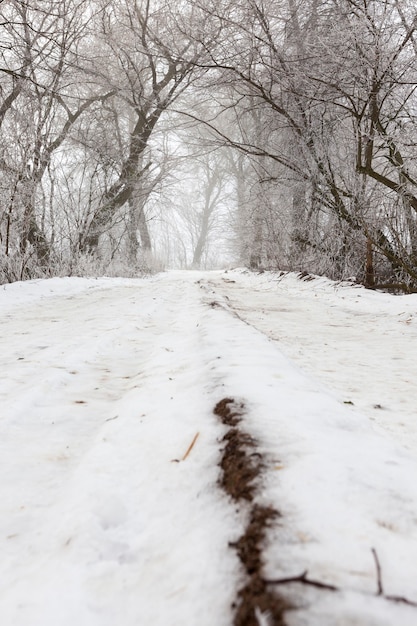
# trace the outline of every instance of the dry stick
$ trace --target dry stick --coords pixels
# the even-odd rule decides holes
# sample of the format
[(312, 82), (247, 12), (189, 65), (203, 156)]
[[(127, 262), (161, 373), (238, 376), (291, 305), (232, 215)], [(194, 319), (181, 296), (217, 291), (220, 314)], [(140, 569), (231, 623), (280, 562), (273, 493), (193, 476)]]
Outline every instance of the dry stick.
[[(292, 583), (300, 583), (332, 591), (340, 591), (340, 588), (326, 583), (308, 578), (308, 572), (307, 570), (298, 576), (269, 580), (264, 579), (264, 583), (278, 585)], [(381, 566), (376, 550), (372, 547), (372, 553), (376, 564), (378, 588), (377, 595), (389, 601), (399, 603), (405, 604), (410, 606), (417, 607), (417, 602), (414, 602), (404, 597), (400, 596), (386, 595), (383, 590)]]
[(387, 600), (398, 603), (400, 603), (415, 607), (417, 607), (417, 602), (414, 602), (404, 597), (400, 596), (384, 595), (383, 597)]
[(377, 594), (379, 596), (384, 595), (382, 580), (381, 569), (380, 562), (376, 551), (375, 548), (371, 549), (375, 561), (377, 576), (377, 583), (378, 587)]
[(297, 582), (316, 587), (333, 591), (339, 591), (338, 587), (315, 580), (307, 578), (308, 572), (307, 570), (298, 576), (285, 578), (270, 580), (263, 580), (267, 584), (286, 584), (294, 582)]
[(401, 596), (387, 595), (385, 594), (383, 589), (381, 567), (380, 562), (376, 550), (372, 547), (372, 552), (375, 561), (377, 573), (377, 579), (378, 587), (377, 596), (381, 596), (387, 600), (393, 602), (406, 604), (417, 608), (417, 603), (410, 600), (406, 598)]
[(183, 461), (187, 458), (191, 451), (200, 433), (198, 432), (197, 432), (192, 441), (186, 452), (182, 458), (181, 460)]

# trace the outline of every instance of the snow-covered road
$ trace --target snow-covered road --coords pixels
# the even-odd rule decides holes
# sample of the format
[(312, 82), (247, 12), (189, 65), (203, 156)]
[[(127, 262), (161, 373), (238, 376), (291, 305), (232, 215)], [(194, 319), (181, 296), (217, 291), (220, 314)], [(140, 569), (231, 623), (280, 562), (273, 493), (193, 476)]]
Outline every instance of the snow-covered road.
[[(208, 381), (210, 364), (201, 356), (201, 338), (198, 324), (201, 305), (190, 292), (196, 291), (191, 281), (168, 280), (106, 285), (103, 281), (80, 283), (79, 294), (38, 299), (35, 303), (11, 310), (2, 321), (2, 369), (1, 400), (3, 416), (1, 427), (2, 486), (1, 493), (1, 623), (37, 626), (56, 624), (103, 625), (212, 623), (230, 624), (230, 600), (234, 592), (237, 564), (232, 554), (225, 556), (225, 547), (233, 532), (232, 517), (215, 484), (218, 476), (216, 439), (222, 432), (212, 415)], [(201, 431), (197, 447), (184, 464), (171, 462), (182, 457), (196, 432)], [(216, 604), (207, 604), (206, 585), (216, 597)]]
[[(225, 428), (212, 413), (220, 398), (233, 397), (245, 404), (244, 429), (256, 439), (266, 467), (256, 497), (260, 504), (274, 506), (283, 516), (269, 529), (263, 557), (265, 578), (274, 579), (296, 576), (308, 569), (310, 578), (339, 588), (334, 592), (296, 581), (279, 589), (296, 607), (284, 618), (289, 626), (377, 625), (416, 626), (417, 607), (383, 597), (400, 596), (417, 603), (417, 453), (415, 413), (416, 392), (411, 383), (417, 365), (411, 351), (416, 338), (417, 299), (413, 296), (396, 298), (321, 281), (304, 282), (291, 275), (280, 278), (237, 271), (228, 273), (174, 272), (142, 280), (104, 279), (57, 279), (4, 286), (0, 291), (1, 362), (0, 605), (1, 626), (232, 626), (232, 606), (245, 575), (232, 544), (240, 538), (247, 522), (248, 508), (234, 504), (218, 487), (219, 463)], [(373, 347), (380, 343), (378, 333), (385, 333), (385, 350), (372, 362)], [(375, 554), (381, 567), (383, 591), (379, 596)], [(320, 322), (331, 318), (332, 330), (320, 335)], [(299, 359), (296, 367), (279, 351), (280, 347)], [(257, 612), (260, 625), (272, 622)], [(396, 358), (385, 368), (390, 349)], [(186, 452), (198, 433), (193, 449), (183, 461)], [(376, 343), (366, 343), (373, 332)]]
[(234, 283), (227, 276), (211, 280), (217, 291), (227, 297), (229, 306), (248, 322), (274, 340), (289, 358), (329, 388), (334, 390), (340, 398), (358, 409), (390, 436), (417, 455), (417, 394), (415, 388), (417, 377), (417, 359), (415, 349), (417, 345), (417, 296), (396, 296), (369, 291), (357, 286), (350, 287), (321, 278), (300, 280), (295, 274), (271, 275), (267, 273), (256, 277), (244, 271)]

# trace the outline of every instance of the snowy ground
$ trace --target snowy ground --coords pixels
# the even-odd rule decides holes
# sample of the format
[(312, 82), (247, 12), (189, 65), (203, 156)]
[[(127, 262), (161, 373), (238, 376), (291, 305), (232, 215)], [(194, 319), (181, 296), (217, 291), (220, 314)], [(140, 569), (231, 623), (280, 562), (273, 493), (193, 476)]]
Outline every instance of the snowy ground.
[[(279, 586), (279, 593), (291, 599), (296, 608), (285, 616), (288, 626), (416, 626), (417, 607), (388, 598), (393, 596), (417, 603), (417, 461), (416, 374), (417, 296), (389, 296), (320, 279), (305, 282), (294, 275), (254, 275), (238, 270), (225, 273), (173, 272), (142, 280), (104, 279), (54, 279), (0, 287), (1, 350), (0, 525), (0, 624), (6, 626), (232, 626), (232, 604), (244, 577), (235, 551), (228, 546), (242, 534), (246, 518), (218, 487), (220, 442), (225, 430), (213, 414), (215, 402), (228, 395), (245, 403), (244, 429), (256, 438), (267, 465), (257, 498), (282, 512), (277, 524), (269, 530), (264, 554), (266, 579), (294, 577), (308, 569), (308, 578), (338, 587), (335, 592), (296, 582)], [(198, 437), (189, 455), (182, 460), (197, 432)], [(260, 626), (268, 624), (267, 616), (259, 616)], [(375, 554), (381, 569), (379, 580)]]

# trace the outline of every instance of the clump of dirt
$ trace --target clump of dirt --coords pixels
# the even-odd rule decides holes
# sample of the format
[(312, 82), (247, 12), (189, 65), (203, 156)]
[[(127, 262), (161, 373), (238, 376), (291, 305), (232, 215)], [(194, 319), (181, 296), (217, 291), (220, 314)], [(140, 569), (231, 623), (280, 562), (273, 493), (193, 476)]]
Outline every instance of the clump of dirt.
[(298, 277), (302, 280), (306, 282), (312, 281), (314, 280), (314, 276), (305, 271), (303, 271), (298, 274)]
[(223, 489), (235, 500), (245, 499), (252, 502), (255, 490), (254, 482), (261, 470), (260, 456), (252, 452), (256, 442), (248, 434), (241, 431), (238, 427), (243, 415), (244, 405), (235, 403), (234, 399), (224, 398), (214, 407), (214, 413), (221, 418), (222, 422), (230, 428), (221, 441), (226, 443), (220, 463), (223, 472), (219, 482)]
[(263, 561), (262, 556), (262, 546), (264, 542), (266, 530), (275, 518), (279, 517), (279, 513), (274, 508), (255, 505), (251, 511), (249, 523), (244, 534), (235, 545), (239, 558), (246, 571), (248, 578), (247, 583), (238, 593), (239, 601), (234, 622), (234, 626), (260, 626), (256, 613), (256, 609), (265, 616), (271, 626), (285, 626), (284, 613), (290, 608), (288, 603), (277, 594), (270, 590), (262, 576)]
[(241, 419), (244, 412), (244, 406), (241, 402), (240, 404), (235, 403), (234, 399), (229, 398), (225, 398), (217, 403), (213, 411), (215, 415), (219, 416), (224, 424), (230, 426), (237, 426)]
[(256, 487), (254, 483), (260, 472), (261, 467), (260, 458), (249, 454), (250, 449), (254, 447), (254, 441), (250, 436), (236, 428), (231, 428), (223, 438), (226, 443), (220, 465), (223, 471), (220, 483), (222, 487), (233, 499), (237, 500), (244, 499), (248, 501), (252, 501)]
[(255, 502), (257, 483), (264, 466), (262, 456), (256, 450), (256, 441), (248, 434), (242, 431), (239, 427), (245, 408), (243, 404), (239, 404), (230, 398), (225, 398), (216, 404), (214, 412), (229, 429), (222, 441), (226, 442), (220, 464), (223, 471), (219, 482), (223, 489), (237, 502), (245, 501), (250, 503), (250, 509), (248, 523), (244, 533), (231, 547), (235, 548), (246, 574), (246, 584), (239, 590), (236, 602), (232, 605), (235, 609), (234, 626), (259, 626), (257, 613), (263, 614), (271, 626), (285, 626), (284, 613), (291, 607), (278, 594), (270, 590), (262, 575), (263, 563), (262, 552), (267, 528), (281, 515), (274, 507), (260, 505)]
[(261, 550), (260, 545), (264, 539), (265, 530), (275, 518), (279, 517), (279, 513), (271, 507), (266, 507), (255, 504), (251, 511), (248, 525), (243, 536), (238, 541), (233, 544), (237, 551), (238, 555), (248, 574), (252, 575), (259, 571), (262, 565)]

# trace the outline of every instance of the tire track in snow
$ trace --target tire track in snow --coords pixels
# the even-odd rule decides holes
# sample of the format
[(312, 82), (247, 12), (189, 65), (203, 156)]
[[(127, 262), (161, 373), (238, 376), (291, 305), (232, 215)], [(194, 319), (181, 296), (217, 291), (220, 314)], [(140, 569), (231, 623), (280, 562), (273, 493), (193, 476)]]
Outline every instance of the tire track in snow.
[[(307, 496), (295, 493), (294, 501), (303, 509), (313, 514), (304, 519), (304, 527), (294, 524), (294, 512), (287, 508), (285, 518), (292, 518), (292, 525), (279, 531), (273, 530), (275, 555), (270, 549), (271, 545), (266, 545), (267, 568), (269, 569), (272, 561), (280, 574), (270, 576), (263, 581), (266, 585), (279, 586), (284, 588), (293, 604), (293, 609), (289, 615), (290, 623), (299, 623), (327, 625), (334, 624), (334, 615), (336, 610), (340, 622), (364, 625), (382, 623), (382, 619), (378, 622), (378, 616), (389, 610), (391, 619), (384, 623), (394, 623), (415, 624), (415, 590), (406, 576), (402, 576), (402, 587), (397, 595), (384, 595), (380, 590), (379, 574), (365, 564), (366, 555), (376, 554), (373, 544), (379, 545), (382, 553), (386, 546), (379, 520), (382, 512), (383, 518), (387, 497), (386, 489), (392, 478), (388, 475), (383, 485), (378, 484), (378, 479), (374, 481), (378, 498), (374, 498), (373, 511), (358, 498), (358, 512), (345, 506), (345, 502), (352, 502), (358, 486), (362, 487), (363, 476), (370, 476), (369, 470), (362, 468), (367, 465), (368, 451), (372, 450), (375, 463), (377, 449), (380, 456), (376, 464), (383, 473), (389, 454), (396, 454), (396, 449), (377, 435), (373, 435), (368, 426), (362, 427), (360, 421), (352, 416), (352, 427), (349, 423), (349, 411), (344, 407), (338, 407), (338, 403), (330, 399), (322, 404), (322, 414), (315, 416), (314, 399), (310, 406), (307, 395), (300, 403), (297, 397), (298, 390), (302, 399), (304, 388), (309, 388), (312, 382), (297, 373), (298, 385), (294, 390), (290, 381), (288, 387), (278, 384), (282, 391), (269, 408), (270, 416), (274, 415), (276, 407), (280, 406), (280, 402), (287, 407), (287, 415), (282, 415), (282, 424), (286, 424), (287, 429), (280, 428), (280, 448), (285, 449), (287, 436), (299, 428), (297, 439), (300, 443), (301, 457), (304, 457), (303, 442), (306, 436), (301, 425), (307, 426), (311, 438), (311, 455), (316, 442), (320, 442), (319, 447), (322, 453), (316, 460), (320, 468), (323, 456), (323, 466), (332, 461), (324, 475), (320, 475), (321, 471), (317, 472), (314, 466), (310, 466), (311, 476), (318, 478), (317, 485), (321, 485), (322, 489), (311, 483), (311, 494), (306, 486), (311, 478), (308, 471), (302, 478), (298, 474), (298, 487), (301, 492), (308, 492)], [(225, 373), (225, 392), (231, 399), (234, 392), (253, 406), (253, 399), (257, 398), (258, 409), (263, 403), (262, 394), (270, 396), (268, 387), (275, 387), (273, 377), (262, 366), (261, 346), (263, 344), (265, 353), (271, 355), (276, 349), (276, 345), (268, 335), (246, 320), (241, 319), (248, 329), (237, 338), (234, 329), (233, 318), (240, 318), (224, 295), (219, 297), (217, 289), (217, 282), (211, 280), (200, 280), (200, 288), (204, 290), (206, 303), (212, 310), (212, 317), (219, 316), (227, 329), (223, 334), (229, 357), (223, 364), (219, 363), (219, 371)], [(365, 447), (360, 464), (359, 474), (355, 478), (350, 468), (351, 458), (341, 453), (348, 448), (349, 431), (356, 431), (357, 440), (356, 451), (361, 446)], [(262, 431), (256, 421), (259, 412), (251, 410), (245, 417), (245, 421), (249, 426), (249, 432), (254, 433), (266, 451), (270, 462), (272, 449), (264, 438), (267, 434), (265, 427), (267, 420)], [(350, 531), (345, 536), (346, 545), (340, 548), (344, 553), (344, 562), (328, 557), (329, 546), (334, 542), (334, 528), (342, 529), (346, 524)], [(322, 532), (320, 539), (313, 539), (312, 527), (317, 523), (315, 506), (305, 505), (308, 500), (313, 501), (329, 513), (328, 521), (322, 514), (321, 523), (329, 532), (329, 538)], [(407, 478), (394, 495), (392, 503), (395, 507), (397, 517), (403, 514), (408, 515), (404, 492), (409, 491)], [(311, 431), (311, 424), (317, 421), (317, 426), (323, 426), (329, 418), (330, 429), (339, 441), (335, 446), (322, 445), (327, 439), (327, 433)], [(396, 568), (398, 556), (395, 549), (389, 556), (385, 554), (385, 561), (391, 574), (391, 589), (396, 582), (392, 575)], [(255, 350), (246, 348), (243, 337), (254, 338), (257, 334), (260, 341), (252, 342), (260, 348), (259, 355)], [(256, 376), (256, 365), (260, 366), (258, 388), (254, 385), (250, 394), (249, 375)], [(241, 359), (240, 374), (245, 376), (228, 375), (235, 362)], [(281, 532), (293, 535), (295, 540), (290, 542), (287, 540), (280, 544)], [(289, 469), (283, 475), (291, 475), (291, 468), (279, 460), (276, 469)], [(407, 545), (408, 535), (407, 530), (397, 543), (403, 547)], [(332, 475), (340, 477), (340, 483), (331, 478), (324, 489), (328, 475)], [(288, 484), (282, 494), (288, 508)], [(344, 518), (338, 520), (341, 508), (346, 508)], [(268, 624), (268, 620), (259, 619), (252, 624)], [(340, 450), (340, 458), (334, 457), (332, 450)], [(362, 531), (358, 532), (361, 526), (367, 528), (370, 536)], [(279, 485), (274, 490), (277, 497), (281, 492)], [(294, 566), (302, 574), (292, 575)], [(288, 416), (288, 408), (290, 414), (297, 415), (297, 421)], [(245, 377), (248, 393), (242, 385), (242, 381)], [(398, 494), (404, 499), (402, 503), (396, 501)], [(312, 558), (309, 554), (310, 542), (315, 545), (311, 550)], [(278, 481), (269, 475), (270, 484)], [(398, 466), (402, 465), (402, 455), (399, 455)], [(340, 495), (342, 491), (346, 496), (342, 503)], [(340, 413), (342, 420), (339, 424), (336, 416)], [(250, 367), (246, 362), (250, 354)], [(310, 570), (314, 572), (311, 577), (307, 574)], [(295, 464), (300, 460), (294, 457)], [(275, 497), (274, 502), (282, 500)], [(358, 553), (358, 544), (362, 552)], [(333, 601), (329, 596), (337, 597)], [(409, 589), (405, 594), (402, 589)], [(349, 425), (347, 430), (344, 421)], [(324, 572), (321, 576), (316, 572)], [(277, 374), (277, 379), (283, 378)], [(350, 593), (351, 597), (346, 601)], [(388, 610), (387, 604), (391, 604)]]
[[(19, 319), (20, 329), (31, 331), (13, 346), (29, 363), (18, 362), (3, 390), (11, 414), (4, 425), (3, 449), (8, 451), (10, 487), (8, 505), (1, 496), (0, 539), (3, 557), (0, 569), (0, 609), (3, 624), (45, 626), (60, 617), (60, 626), (84, 623), (90, 626), (136, 626), (139, 622), (163, 626), (169, 623), (231, 626), (231, 600), (237, 575), (237, 560), (225, 550), (234, 526), (235, 518), (217, 488), (216, 441), (222, 430), (211, 415), (209, 372), (200, 350), (200, 312), (204, 307), (192, 282), (161, 279), (139, 284), (137, 288), (109, 289), (95, 294), (59, 300), (28, 309)], [(173, 459), (183, 457), (195, 432), (201, 433), (186, 461), (172, 464)], [(12, 397), (20, 386), (22, 392), (18, 402)], [(28, 473), (21, 471), (25, 459)], [(15, 424), (13, 433), (6, 429)]]
[(412, 384), (417, 375), (416, 361), (409, 347), (416, 339), (415, 327), (406, 316), (397, 314), (402, 305), (407, 312), (412, 308), (412, 300), (408, 305), (405, 295), (403, 300), (390, 309), (392, 296), (364, 290), (357, 287), (345, 287), (320, 279), (306, 283), (294, 276), (278, 279), (273, 274), (257, 284), (255, 276), (236, 273), (233, 280), (215, 276), (204, 282), (212, 298), (220, 303), (231, 313), (278, 345), (280, 350), (295, 364), (334, 393), (355, 412), (359, 410), (386, 436), (399, 442), (409, 451), (417, 448), (417, 432)]

